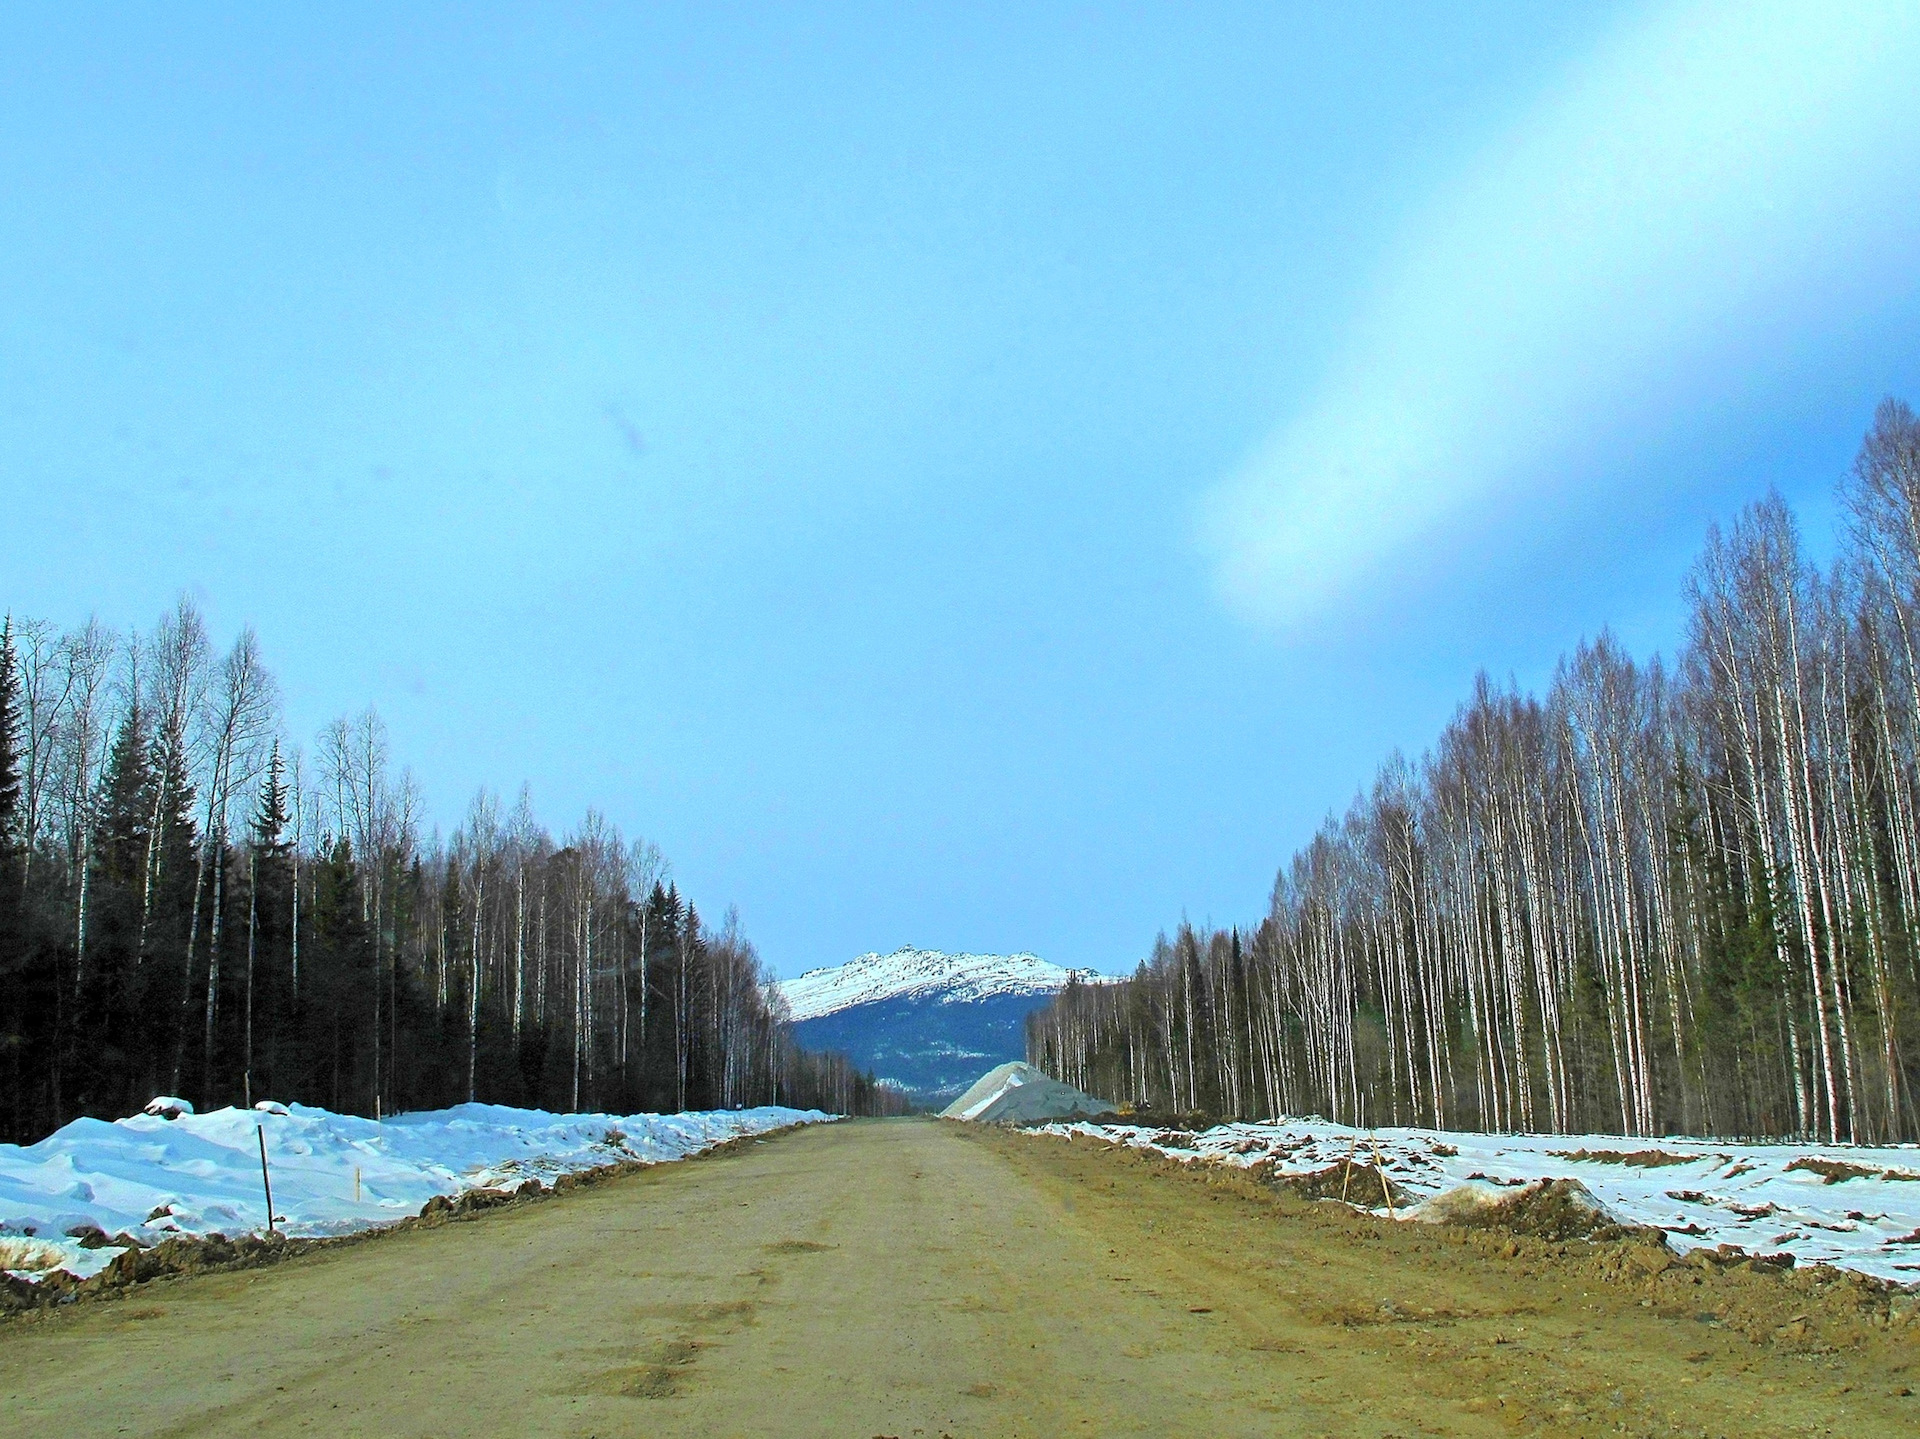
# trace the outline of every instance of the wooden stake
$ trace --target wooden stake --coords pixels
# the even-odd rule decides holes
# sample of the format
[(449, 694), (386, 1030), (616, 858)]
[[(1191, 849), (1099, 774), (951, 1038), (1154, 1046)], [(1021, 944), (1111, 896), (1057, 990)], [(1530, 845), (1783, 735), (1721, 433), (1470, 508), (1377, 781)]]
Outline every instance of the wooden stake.
[(1370, 1132), (1370, 1139), (1376, 1163), (1376, 1170), (1380, 1180), (1390, 1220), (1394, 1218), (1394, 1207), (1381, 1153), (1376, 1136)]
[(1343, 1185), (1341, 1197), (1341, 1202), (1347, 1202), (1350, 1181), (1353, 1155), (1357, 1150), (1358, 1137), (1356, 1133), (1350, 1146), (1349, 1154), (1346, 1158), (1343, 1174)]
[(257, 1132), (264, 1190), (266, 1197), (269, 1233), (275, 1232), (275, 1221), (264, 1135), (264, 1125), (257, 1125)]

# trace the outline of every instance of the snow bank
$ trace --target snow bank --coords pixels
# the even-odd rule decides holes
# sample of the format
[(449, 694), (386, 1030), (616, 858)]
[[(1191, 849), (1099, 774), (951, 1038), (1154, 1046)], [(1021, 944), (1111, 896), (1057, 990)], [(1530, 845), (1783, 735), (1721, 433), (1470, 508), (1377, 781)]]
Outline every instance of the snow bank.
[(93, 1230), (150, 1244), (178, 1235), (241, 1234), (267, 1228), (257, 1132), (264, 1129), (278, 1228), (293, 1237), (325, 1237), (387, 1224), (418, 1212), (429, 1199), (477, 1188), (505, 1188), (623, 1161), (656, 1162), (678, 1159), (732, 1139), (833, 1116), (777, 1107), (664, 1115), (554, 1114), (478, 1103), (372, 1121), (305, 1106), (265, 1102), (251, 1111), (228, 1108), (199, 1116), (172, 1100), (173, 1119), (152, 1112), (112, 1122), (80, 1118), (32, 1146), (0, 1145), (0, 1268), (29, 1279), (58, 1268), (85, 1278), (105, 1268), (125, 1246), (84, 1247), (73, 1235)]
[[(1687, 1139), (1632, 1139), (1615, 1136), (1508, 1136), (1412, 1129), (1358, 1130), (1313, 1119), (1220, 1126), (1199, 1133), (1085, 1122), (1048, 1125), (1040, 1133), (1092, 1135), (1180, 1160), (1269, 1167), (1279, 1175), (1304, 1175), (1347, 1160), (1372, 1162), (1375, 1142), (1393, 1185), (1433, 1207), (1396, 1210), (1397, 1218), (1445, 1217), (1450, 1204), (1481, 1204), (1503, 1192), (1548, 1178), (1575, 1178), (1618, 1223), (1661, 1228), (1678, 1251), (1733, 1243), (1752, 1253), (1791, 1254), (1796, 1262), (1823, 1262), (1905, 1284), (1920, 1282), (1920, 1146), (1870, 1147), (1724, 1143)], [(1446, 1204), (1432, 1205), (1433, 1196), (1463, 1191)]]

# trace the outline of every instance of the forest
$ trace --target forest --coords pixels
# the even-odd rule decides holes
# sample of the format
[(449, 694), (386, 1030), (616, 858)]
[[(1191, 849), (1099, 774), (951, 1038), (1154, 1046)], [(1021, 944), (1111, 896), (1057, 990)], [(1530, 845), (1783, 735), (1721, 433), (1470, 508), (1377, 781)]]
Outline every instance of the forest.
[(1543, 697), (1481, 677), (1429, 753), (1415, 764), (1398, 754), (1278, 872), (1265, 918), (1249, 929), (1180, 928), (1118, 985), (1074, 985), (1028, 1021), (1029, 1060), (1107, 1099), (1157, 1110), (1249, 1118), (1315, 1114), (1349, 1123), (1538, 1132), (1674, 1133), (1868, 1142), (1920, 1140), (1914, 1087), (1920, 1080), (1920, 426), (1906, 403), (1884, 401), (1837, 496), (1844, 522), (1831, 566), (1810, 562), (1788, 507), (1772, 493), (1710, 533), (1685, 582), (1686, 637), (1673, 660), (1637, 663), (1607, 631), (1562, 658)]
[(0, 625), (0, 1139), (30, 1143), (77, 1116), (119, 1117), (166, 1093), (209, 1107), (272, 1098), (372, 1116), (470, 1101), (624, 1113), (781, 1104), (847, 1113), (894, 1112), (902, 1101), (840, 1058), (796, 1046), (767, 970), (731, 915), (716, 928), (678, 891), (656, 846), (631, 842), (596, 811), (558, 840), (537, 821), (525, 790), (509, 810), (483, 789), (448, 839), (428, 830), (418, 783), (393, 765), (386, 728), (373, 710), (328, 724), (307, 754), (284, 743), (275, 682), (250, 629), (218, 653), (197, 610), (184, 598), (147, 633), (113, 633), (94, 620), (72, 629), (9, 614)]

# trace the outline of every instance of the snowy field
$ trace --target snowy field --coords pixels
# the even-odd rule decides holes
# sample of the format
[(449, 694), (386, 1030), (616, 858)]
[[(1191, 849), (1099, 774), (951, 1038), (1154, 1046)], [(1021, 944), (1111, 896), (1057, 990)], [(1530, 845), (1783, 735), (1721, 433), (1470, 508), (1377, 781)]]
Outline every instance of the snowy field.
[(477, 1188), (515, 1188), (532, 1178), (547, 1186), (564, 1174), (621, 1162), (677, 1160), (735, 1138), (832, 1118), (824, 1113), (775, 1107), (666, 1115), (556, 1114), (480, 1104), (395, 1116), (381, 1122), (298, 1105), (264, 1104), (253, 1110), (227, 1109), (169, 1119), (153, 1112), (111, 1122), (80, 1118), (31, 1146), (0, 1145), (0, 1268), (29, 1279), (58, 1268), (85, 1278), (103, 1269), (123, 1251), (119, 1246), (85, 1248), (68, 1235), (90, 1226), (113, 1238), (125, 1234), (148, 1245), (176, 1236), (222, 1234), (230, 1238), (267, 1228), (259, 1145), (263, 1131), (279, 1230), (296, 1238), (332, 1236), (387, 1224), (413, 1214), (436, 1195), (453, 1196)]
[[(1628, 1139), (1617, 1136), (1507, 1136), (1411, 1129), (1356, 1130), (1316, 1120), (1224, 1125), (1195, 1134), (1129, 1125), (1066, 1123), (1044, 1126), (1039, 1133), (1092, 1135), (1187, 1162), (1213, 1162), (1248, 1168), (1265, 1162), (1282, 1175), (1307, 1174), (1347, 1160), (1372, 1164), (1374, 1142), (1393, 1183), (1421, 1200), (1470, 1184), (1496, 1192), (1544, 1178), (1577, 1178), (1619, 1223), (1660, 1227), (1677, 1251), (1732, 1243), (1753, 1254), (1789, 1253), (1798, 1262), (1823, 1262), (1905, 1284), (1920, 1282), (1920, 1146), (1883, 1148), (1725, 1143), (1680, 1139)], [(1380, 1196), (1354, 1193), (1363, 1204)]]

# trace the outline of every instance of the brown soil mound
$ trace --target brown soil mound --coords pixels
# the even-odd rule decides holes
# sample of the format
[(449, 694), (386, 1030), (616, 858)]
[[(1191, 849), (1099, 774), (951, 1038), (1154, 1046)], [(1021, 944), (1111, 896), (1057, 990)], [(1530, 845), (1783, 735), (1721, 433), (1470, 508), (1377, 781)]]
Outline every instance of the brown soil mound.
[(0, 1275), (0, 1314), (50, 1308), (170, 1276), (211, 1273), (264, 1266), (334, 1241), (290, 1238), (274, 1232), (265, 1236), (246, 1235), (233, 1240), (219, 1234), (203, 1237), (179, 1236), (144, 1249), (129, 1239), (129, 1246), (98, 1274), (83, 1281), (62, 1270), (51, 1271), (36, 1283)]
[(1350, 1164), (1343, 1161), (1303, 1175), (1274, 1175), (1272, 1182), (1306, 1198), (1340, 1200), (1370, 1208), (1382, 1207), (1389, 1195), (1394, 1208), (1404, 1208), (1412, 1197), (1380, 1169), (1369, 1163), (1356, 1161)]
[(1858, 1178), (1874, 1178), (1895, 1182), (1920, 1180), (1920, 1174), (1892, 1169), (1880, 1169), (1822, 1157), (1809, 1156), (1795, 1159), (1784, 1167), (1789, 1171), (1803, 1171), (1821, 1175), (1825, 1184), (1830, 1185)]
[(1487, 1201), (1446, 1206), (1443, 1222), (1469, 1227), (1492, 1229), (1553, 1242), (1581, 1239), (1605, 1241), (1629, 1238), (1655, 1237), (1664, 1248), (1664, 1237), (1658, 1231), (1620, 1224), (1577, 1180), (1548, 1178)]
[(1118, 1123), (1179, 1131), (1202, 1132), (1235, 1121), (1229, 1116), (1220, 1116), (1197, 1110), (1156, 1112), (1149, 1107), (1122, 1109), (1116, 1119), (1104, 1122)]
[(1685, 1164), (1707, 1156), (1679, 1154), (1653, 1149), (1628, 1152), (1600, 1150), (1592, 1151), (1583, 1148), (1575, 1151), (1548, 1151), (1555, 1157), (1577, 1162), (1605, 1163), (1644, 1168), (1654, 1168)]
[(146, 1249), (125, 1249), (94, 1282), (108, 1288), (146, 1282), (165, 1276), (204, 1273), (255, 1267), (274, 1262), (313, 1247), (318, 1241), (289, 1238), (276, 1232), (263, 1236), (247, 1235), (233, 1240), (217, 1234), (202, 1238), (184, 1237), (169, 1239)]

